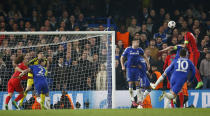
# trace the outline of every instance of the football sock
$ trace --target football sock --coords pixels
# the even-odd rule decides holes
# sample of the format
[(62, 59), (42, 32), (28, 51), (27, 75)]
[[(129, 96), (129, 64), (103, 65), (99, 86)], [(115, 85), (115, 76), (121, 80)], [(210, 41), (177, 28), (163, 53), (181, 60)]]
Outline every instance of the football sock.
[(24, 95), (23, 94), (19, 94), (18, 97), (16, 97), (15, 101), (17, 102), (22, 99)]
[(50, 97), (45, 97), (46, 103), (47, 110), (48, 109), (50, 109)]
[(27, 95), (27, 92), (24, 92), (24, 96), (23, 97), (20, 101), (20, 104), (21, 106), (24, 100)]
[(137, 102), (140, 102), (141, 100), (141, 90), (139, 86), (136, 87), (137, 97)]
[(136, 100), (134, 100), (133, 88), (132, 84), (129, 84), (129, 91), (131, 98), (131, 100), (132, 102)]
[(183, 92), (180, 92), (179, 97), (180, 103), (180, 107), (183, 108), (184, 97)]
[(41, 100), (41, 101), (40, 103), (43, 108), (45, 101), (45, 95), (44, 94), (40, 94)]
[(171, 100), (172, 99), (176, 98), (175, 97), (173, 94), (169, 93), (165, 93), (165, 97)]
[(171, 100), (167, 98), (166, 100), (165, 98), (164, 107), (165, 108), (170, 108), (170, 102)]
[(6, 99), (5, 104), (8, 104), (11, 98), (11, 96), (7, 96)]
[(171, 107), (174, 108), (174, 104), (172, 99), (171, 102)]

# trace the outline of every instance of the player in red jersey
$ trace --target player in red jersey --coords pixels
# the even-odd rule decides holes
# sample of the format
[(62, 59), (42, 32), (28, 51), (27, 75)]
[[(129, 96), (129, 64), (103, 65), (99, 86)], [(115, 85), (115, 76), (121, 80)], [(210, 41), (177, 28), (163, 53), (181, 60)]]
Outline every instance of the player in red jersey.
[[(176, 50), (174, 50), (170, 51), (170, 54), (166, 57), (163, 68), (163, 71), (165, 71), (165, 70), (171, 63), (175, 58), (176, 54)], [(170, 83), (167, 77), (167, 88), (170, 89)]]
[(196, 85), (196, 89), (197, 89), (203, 86), (203, 82), (202, 82), (200, 74), (198, 68), (197, 70), (197, 65), (199, 57), (200, 57), (200, 53), (197, 47), (196, 40), (196, 39), (193, 34), (186, 29), (182, 29), (181, 32), (181, 33), (185, 40), (184, 44), (184, 48), (185, 47), (188, 49), (189, 53), (189, 59), (192, 61), (196, 68), (196, 74), (195, 76), (198, 82), (197, 87)]
[(8, 82), (8, 96), (6, 98), (5, 105), (5, 109), (8, 110), (8, 104), (14, 92), (14, 91), (19, 92), (19, 94), (13, 102), (12, 100), (12, 104), (17, 108), (15, 109), (19, 109), (18, 105), (17, 107), (17, 103), (21, 98), (22, 100), (24, 90), (21, 84), (21, 80), (25, 80), (27, 79), (27, 75), (25, 75), (21, 77), (19, 76), (24, 70), (28, 68), (27, 66), (26, 66), (30, 57), (29, 53), (25, 54), (27, 55), (22, 55), (15, 60), (15, 62), (17, 65), (15, 69), (15, 72), (14, 73)]

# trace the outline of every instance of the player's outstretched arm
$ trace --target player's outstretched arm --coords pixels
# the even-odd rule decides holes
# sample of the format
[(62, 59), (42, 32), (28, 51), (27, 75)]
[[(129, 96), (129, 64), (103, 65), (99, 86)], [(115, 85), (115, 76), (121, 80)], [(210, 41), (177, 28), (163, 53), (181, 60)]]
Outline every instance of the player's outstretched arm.
[(15, 70), (21, 72), (25, 71), (21, 69), (20, 69), (17, 65), (15, 69)]
[(22, 73), (20, 73), (19, 77), (21, 77), (31, 71), (31, 69), (29, 68), (27, 69), (22, 71)]
[(174, 49), (175, 46), (170, 46), (164, 49), (159, 51), (160, 53), (163, 52), (173, 49)]

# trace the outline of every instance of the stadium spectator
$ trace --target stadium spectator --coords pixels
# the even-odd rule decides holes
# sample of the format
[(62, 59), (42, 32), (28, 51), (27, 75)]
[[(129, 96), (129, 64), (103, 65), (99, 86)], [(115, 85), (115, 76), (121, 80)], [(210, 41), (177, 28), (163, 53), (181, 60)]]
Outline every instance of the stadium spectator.
[(55, 16), (52, 16), (50, 20), (50, 22), (51, 30), (54, 31), (57, 29), (58, 25), (57, 21)]
[(149, 48), (146, 48), (144, 51), (144, 56), (146, 57), (150, 64), (153, 62), (154, 62), (154, 60), (151, 56), (151, 52)]
[(76, 20), (74, 15), (71, 15), (69, 19), (69, 22), (67, 23), (68, 27), (68, 30), (71, 31), (75, 30), (75, 28), (77, 25)]
[(96, 80), (96, 90), (107, 90), (107, 77), (106, 66), (103, 64), (100, 65), (100, 70), (97, 75)]
[(208, 51), (206, 55), (206, 58), (201, 61), (200, 68), (200, 72), (203, 78), (204, 85), (203, 88), (205, 89), (210, 88), (209, 84), (210, 86), (210, 69), (209, 71), (210, 63), (210, 51)]
[(121, 66), (119, 64), (119, 60), (115, 60), (115, 64), (116, 76), (116, 89), (119, 90), (124, 90), (128, 89), (126, 88), (128, 85), (126, 80), (126, 76), (124, 71), (123, 73)]
[(136, 32), (138, 32), (142, 29), (141, 28), (140, 26), (137, 26), (137, 21), (134, 17), (132, 20), (131, 18), (131, 23), (127, 30), (131, 36), (133, 38)]
[(164, 31), (164, 27), (162, 26), (159, 27), (159, 32), (154, 34), (153, 39), (158, 38), (156, 37), (161, 37), (163, 42), (167, 42), (167, 37), (165, 32)]
[(147, 25), (146, 24), (142, 24), (141, 31), (138, 33), (143, 34), (143, 33), (146, 34), (147, 39), (150, 40), (151, 36), (152, 38), (151, 34), (147, 29)]
[(158, 51), (159, 51), (157, 47), (156, 48), (156, 44), (155, 40), (151, 40), (148, 48), (150, 50), (152, 59), (154, 59), (156, 62), (158, 59)]
[(6, 84), (9, 78), (5, 75), (8, 75), (6, 74), (8, 70), (7, 69), (6, 65), (2, 58), (3, 57), (1, 52), (0, 57), (0, 88), (1, 90), (5, 90), (7, 89), (3, 87), (7, 87), (6, 86), (5, 82)]
[(130, 41), (129, 36), (130, 33), (126, 31), (126, 29), (125, 25), (121, 25), (120, 28), (119, 32), (117, 32), (117, 38), (116, 36), (117, 43), (120, 43), (118, 44), (117, 44), (120, 49), (121, 49), (123, 45), (123, 49), (128, 47), (130, 45)]
[(168, 44), (167, 43), (163, 43), (162, 46), (161, 50), (162, 49), (164, 49), (168, 47)]
[(145, 33), (142, 33), (140, 36), (140, 42), (139, 40), (140, 44), (139, 44), (142, 49), (144, 49), (148, 47), (149, 43), (149, 40), (148, 42), (147, 37)]
[(100, 30), (98, 31), (104, 31), (105, 29), (103, 25), (99, 25), (98, 29)]
[(162, 47), (163, 41), (162, 43), (162, 38), (161, 37), (157, 37), (156, 40), (156, 44), (158, 49), (160, 50)]
[(154, 29), (153, 31), (154, 28), (153, 27), (154, 24), (152, 22), (152, 18), (150, 17), (149, 16), (146, 22), (146, 24), (147, 30), (151, 33), (153, 33)]
[(184, 39), (181, 34), (179, 34), (177, 40), (178, 40), (178, 44), (183, 44), (184, 43)]
[[(81, 30), (84, 30), (82, 31), (86, 30), (86, 29), (88, 25), (86, 21), (83, 13), (80, 13), (78, 17), (77, 23)], [(102, 31), (104, 30), (100, 30), (101, 28), (98, 29), (101, 31)]]
[(78, 64), (80, 73), (79, 73), (77, 78), (80, 78), (75, 82), (77, 82), (76, 85), (75, 84), (77, 90), (87, 90), (91, 89), (91, 75), (89, 74), (93, 74), (89, 71), (93, 71), (90, 69), (92, 69), (91, 65), (92, 66), (90, 61), (87, 60), (87, 53), (83, 52), (81, 59), (78, 61)]
[(120, 56), (122, 54), (124, 50), (124, 46), (122, 40), (118, 40), (120, 41), (117, 41), (117, 45), (116, 45), (120, 50)]
[(178, 43), (177, 38), (178, 37), (172, 37), (171, 44), (171, 46), (173, 46), (177, 45), (177, 41)]
[(120, 61), (120, 55), (121, 57), (120, 53), (120, 49), (117, 47), (116, 46), (115, 53), (115, 59), (119, 61)]

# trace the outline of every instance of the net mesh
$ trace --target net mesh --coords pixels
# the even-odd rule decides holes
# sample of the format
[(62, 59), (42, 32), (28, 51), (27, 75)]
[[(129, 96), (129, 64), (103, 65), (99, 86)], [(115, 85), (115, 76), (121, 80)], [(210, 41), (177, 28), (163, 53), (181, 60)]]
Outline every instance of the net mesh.
[[(15, 58), (23, 54), (30, 53), (31, 59), (37, 57), (37, 51), (41, 50), (44, 51), (44, 57), (48, 60), (49, 64), (47, 70), (48, 71), (47, 78), (48, 84), (50, 91), (62, 91), (68, 93), (68, 91), (85, 91), (94, 90), (107, 91), (106, 93), (108, 94), (108, 87), (111, 87), (111, 81), (108, 79), (111, 72), (112, 65), (109, 65), (109, 60), (111, 57), (109, 41), (111, 41), (111, 34), (101, 34), (93, 33), (89, 34), (85, 33), (75, 34), (36, 34), (20, 34), (15, 34), (0, 35), (1, 40), (0, 47), (1, 56), (0, 61), (0, 92), (7, 92), (7, 85), (8, 81), (11, 77), (14, 72), (15, 64), (14, 62)], [(52, 102), (53, 108), (57, 107), (54, 105), (60, 100), (54, 100), (54, 98)], [(23, 88), (26, 88), (26, 81), (22, 81)], [(73, 103), (75, 106), (78, 105), (77, 100)], [(5, 95), (1, 94), (1, 98)], [(4, 104), (3, 101), (0, 106)]]

